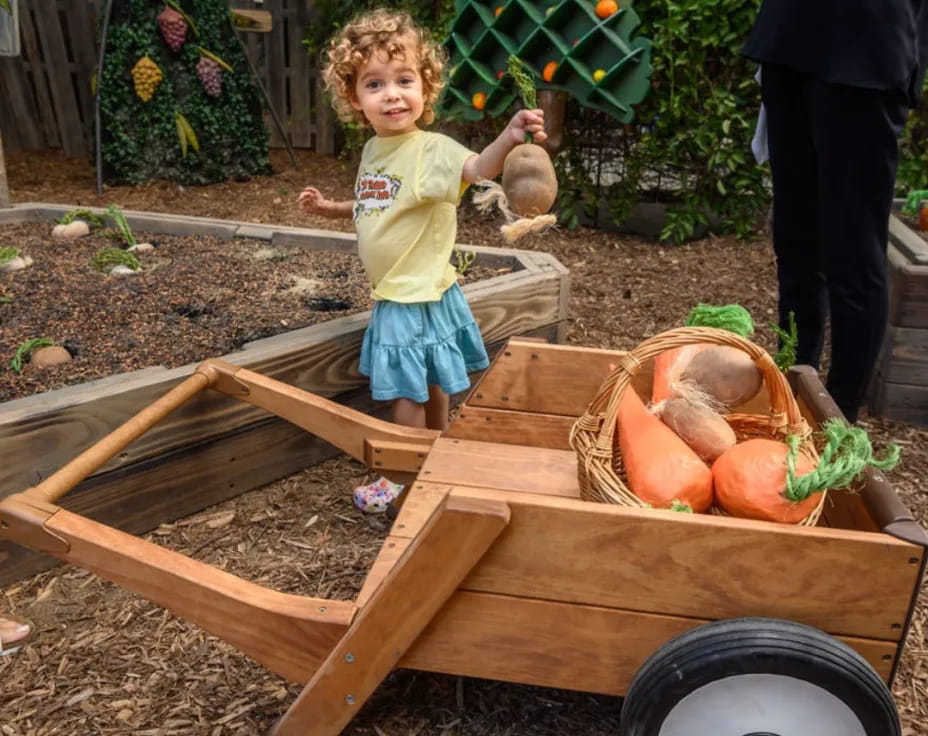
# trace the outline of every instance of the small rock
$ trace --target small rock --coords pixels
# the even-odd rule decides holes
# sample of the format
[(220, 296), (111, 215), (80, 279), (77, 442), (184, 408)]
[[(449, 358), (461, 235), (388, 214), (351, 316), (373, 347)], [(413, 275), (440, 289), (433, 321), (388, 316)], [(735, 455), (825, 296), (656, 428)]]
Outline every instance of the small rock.
[(150, 243), (137, 243), (137, 244), (127, 249), (130, 252), (135, 252), (140, 253), (149, 252), (154, 250), (154, 245)]
[(28, 256), (19, 256), (0, 264), (0, 272), (12, 272), (21, 270), (27, 267), (33, 263), (33, 260)]
[(113, 267), (109, 272), (110, 275), (118, 277), (132, 276), (138, 273), (137, 271), (127, 266), (122, 264), (118, 264)]
[(45, 346), (31, 351), (28, 364), (34, 368), (38, 369), (71, 361), (71, 355), (65, 348), (58, 346)]
[(59, 240), (74, 240), (89, 234), (90, 230), (88, 223), (82, 220), (75, 220), (67, 225), (57, 225), (53, 228), (52, 237)]

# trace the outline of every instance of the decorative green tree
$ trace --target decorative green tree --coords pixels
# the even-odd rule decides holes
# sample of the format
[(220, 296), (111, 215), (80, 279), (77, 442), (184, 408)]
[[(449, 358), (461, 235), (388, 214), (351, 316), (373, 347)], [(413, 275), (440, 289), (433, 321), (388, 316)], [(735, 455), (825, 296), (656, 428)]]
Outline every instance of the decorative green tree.
[(644, 98), (650, 86), (651, 62), (651, 41), (643, 37), (632, 38), (641, 21), (626, 0), (489, 0), (456, 0), (456, 16), (445, 44), (451, 63), (449, 83), (438, 105), (440, 115), (472, 120), (499, 115), (516, 99), (518, 92), (505, 73), (509, 56), (516, 55), (538, 80), (539, 88), (562, 91), (574, 97), (583, 105), (597, 109), (627, 123), (635, 116), (633, 106)]
[(98, 84), (101, 124), (101, 145), (104, 180), (110, 184), (137, 183), (152, 179), (164, 179), (193, 184), (206, 184), (231, 179), (244, 179), (270, 171), (267, 136), (259, 93), (232, 24), (226, 0), (113, 0), (107, 31), (102, 74)]

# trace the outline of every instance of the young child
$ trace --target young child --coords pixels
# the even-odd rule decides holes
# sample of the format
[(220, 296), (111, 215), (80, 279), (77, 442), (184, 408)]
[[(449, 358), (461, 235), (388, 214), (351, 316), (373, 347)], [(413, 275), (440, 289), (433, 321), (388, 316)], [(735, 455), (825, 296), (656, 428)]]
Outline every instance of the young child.
[[(449, 395), (469, 388), (468, 374), (489, 365), (481, 335), (459, 286), (450, 259), (456, 236), (456, 206), (469, 183), (498, 176), (507, 153), (531, 133), (536, 143), (545, 140), (542, 110), (520, 110), (499, 136), (478, 155), (445, 135), (422, 130), (417, 123), (434, 121), (433, 107), (443, 86), (444, 52), (407, 14), (381, 9), (360, 15), (342, 28), (330, 42), (323, 74), (339, 117), (372, 127), (375, 134), (363, 149), (353, 200), (337, 202), (327, 199), (314, 187), (306, 187), (297, 200), (304, 210), (330, 217), (352, 217), (356, 226), (360, 259), (371, 281), (375, 306), (362, 345), (359, 370), (369, 377), (374, 399), (392, 401), (392, 419), (399, 424), (443, 430), (448, 424)], [(383, 478), (355, 490), (355, 503), (366, 511), (383, 511), (403, 488)]]

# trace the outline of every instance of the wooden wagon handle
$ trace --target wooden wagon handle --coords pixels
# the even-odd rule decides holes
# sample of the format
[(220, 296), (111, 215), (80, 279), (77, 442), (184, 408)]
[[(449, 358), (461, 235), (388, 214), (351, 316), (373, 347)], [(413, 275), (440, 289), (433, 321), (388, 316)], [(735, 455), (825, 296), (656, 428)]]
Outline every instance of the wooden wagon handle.
[(24, 498), (51, 503), (57, 501), (170, 413), (185, 403), (204, 389), (214, 384), (219, 376), (207, 366), (200, 366), (195, 372), (181, 383), (135, 415), (40, 483), (20, 494), (20, 498)]

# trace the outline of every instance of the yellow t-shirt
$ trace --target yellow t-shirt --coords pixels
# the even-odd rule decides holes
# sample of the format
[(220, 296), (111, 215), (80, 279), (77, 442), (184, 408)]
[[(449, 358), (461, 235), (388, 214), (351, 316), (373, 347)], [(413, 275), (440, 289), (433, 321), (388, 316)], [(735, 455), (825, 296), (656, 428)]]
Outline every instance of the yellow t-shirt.
[(467, 185), (462, 180), (463, 165), (475, 153), (445, 135), (421, 130), (393, 137), (373, 137), (364, 147), (355, 188), (354, 220), (357, 232), (359, 256), (371, 281), (373, 298), (405, 303), (437, 301), (457, 278), (450, 259), (456, 236), (456, 207)]

